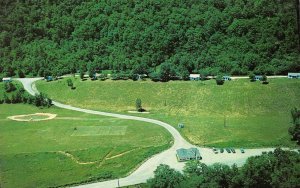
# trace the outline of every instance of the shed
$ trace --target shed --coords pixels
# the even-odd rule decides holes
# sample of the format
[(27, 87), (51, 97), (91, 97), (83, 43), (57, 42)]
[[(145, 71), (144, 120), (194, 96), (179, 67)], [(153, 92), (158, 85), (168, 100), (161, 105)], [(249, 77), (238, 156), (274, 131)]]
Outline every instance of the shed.
[(201, 156), (199, 150), (197, 148), (193, 148), (187, 149), (181, 148), (177, 150), (176, 151), (176, 155), (177, 159), (179, 162), (191, 160), (200, 160), (201, 158)]
[(200, 80), (200, 74), (190, 74), (189, 77), (191, 81), (196, 81)]
[(184, 124), (183, 123), (179, 123), (178, 126), (178, 128), (184, 128)]
[(253, 78), (257, 81), (258, 81), (262, 80), (263, 76), (259, 75), (255, 75), (255, 78)]
[(4, 78), (1, 80), (4, 82), (11, 82), (12, 80), (12, 78), (8, 77)]
[(231, 77), (229, 76), (223, 76), (223, 80), (228, 81), (232, 80), (231, 79)]
[(293, 79), (293, 78), (296, 79), (300, 79), (300, 73), (288, 73), (288, 78)]

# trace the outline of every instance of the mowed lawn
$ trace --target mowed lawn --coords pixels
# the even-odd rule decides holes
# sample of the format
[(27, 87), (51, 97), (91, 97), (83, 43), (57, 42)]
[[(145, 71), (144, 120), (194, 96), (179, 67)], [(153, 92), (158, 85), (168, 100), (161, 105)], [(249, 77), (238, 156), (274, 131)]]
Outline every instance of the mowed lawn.
[[(125, 176), (133, 170), (146, 159), (154, 154), (164, 150), (172, 145), (172, 139), (170, 134), (164, 129), (156, 125), (142, 122), (112, 118), (59, 109), (55, 107), (40, 109), (32, 105), (16, 104), (0, 104), (0, 187), (10, 188), (21, 187), (53, 187), (65, 185), (70, 185), (76, 183), (116, 178)], [(57, 114), (55, 119), (43, 121), (18, 122), (6, 118), (13, 115), (32, 114), (34, 113), (50, 113)]]
[(177, 124), (181, 122), (186, 126), (180, 130), (182, 135), (195, 144), (208, 146), (263, 147), (288, 146), (291, 147), (296, 146), (290, 140), (288, 133), (288, 129), (291, 124), (290, 111), (292, 107), (300, 107), (300, 80), (294, 80), (283, 78), (269, 79), (270, 83), (268, 85), (264, 85), (259, 82), (249, 82), (249, 79), (243, 79), (228, 81), (222, 86), (217, 86), (215, 80), (203, 81), (172, 81), (165, 83), (146, 81), (114, 81), (110, 80), (102, 81), (82, 81), (78, 78), (72, 78), (76, 89), (72, 90), (67, 86), (66, 79), (51, 82), (39, 81), (36, 87), (41, 91), (46, 93), (55, 100), (75, 106), (90, 109), (122, 113), (127, 113), (131, 110), (135, 110), (135, 102), (136, 98), (141, 98), (143, 107), (151, 114), (144, 114), (139, 116), (155, 118), (169, 123), (177, 128)]

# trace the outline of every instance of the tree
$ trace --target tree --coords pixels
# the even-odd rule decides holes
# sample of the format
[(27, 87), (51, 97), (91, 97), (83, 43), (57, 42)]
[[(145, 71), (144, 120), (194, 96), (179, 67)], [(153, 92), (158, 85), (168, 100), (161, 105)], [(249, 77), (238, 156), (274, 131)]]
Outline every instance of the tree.
[(264, 74), (262, 77), (262, 84), (268, 84), (269, 82), (267, 80), (267, 76)]
[(139, 112), (145, 111), (144, 110), (142, 107), (142, 102), (140, 98), (137, 98), (136, 101), (136, 110)]
[(11, 103), (11, 101), (9, 97), (4, 93), (3, 100), (4, 98), (4, 103), (9, 104)]
[(80, 71), (80, 77), (82, 81), (84, 78), (84, 72), (82, 71)]
[(147, 183), (150, 187), (157, 188), (171, 188), (178, 187), (178, 186), (183, 179), (184, 178), (182, 174), (179, 172), (172, 169), (167, 165), (160, 164), (154, 172), (154, 178), (148, 180)]
[(297, 18), (298, 32), (298, 49), (300, 53), (300, 1), (299, 0), (295, 0), (296, 2), (296, 6)]
[(255, 80), (255, 74), (251, 72), (249, 75), (249, 78), (251, 82), (254, 82)]
[(8, 92), (8, 93), (16, 90), (16, 89), (15, 85), (11, 82), (7, 82), (9, 83), (5, 83), (4, 87), (6, 92)]
[(160, 77), (159, 73), (155, 72), (152, 72), (152, 74), (151, 72), (149, 76), (152, 81), (156, 82), (160, 81)]
[(299, 144), (300, 142), (300, 110), (296, 109), (298, 108), (294, 108), (291, 110), (292, 124), (293, 124), (289, 129), (288, 131), (290, 135), (291, 135), (293, 140), (296, 140)]
[(18, 74), (19, 78), (25, 78), (25, 75), (23, 71), (22, 70), (18, 70)]
[(76, 89), (76, 86), (75, 88), (72, 80), (73, 79), (67, 79), (67, 85), (72, 89)]
[(216, 77), (216, 81), (217, 85), (223, 85), (224, 83), (223, 76), (219, 75)]

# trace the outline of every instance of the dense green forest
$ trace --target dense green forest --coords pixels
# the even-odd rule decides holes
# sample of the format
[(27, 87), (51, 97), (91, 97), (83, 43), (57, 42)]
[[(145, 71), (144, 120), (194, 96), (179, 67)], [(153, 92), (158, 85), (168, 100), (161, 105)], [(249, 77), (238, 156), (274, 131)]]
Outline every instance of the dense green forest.
[(188, 0), (184, 1), (170, 0), (149, 0), (145, 1), (131, 0), (66, 0), (62, 1), (54, 0), (0, 0), (0, 75), (5, 76), (32, 76), (59, 75), (81, 71), (98, 71), (106, 69), (111, 69), (117, 72), (138, 73), (150, 73), (171, 67), (178, 76), (189, 73), (204, 73), (214, 75), (221, 73), (236, 75), (244, 75), (250, 72), (265, 74), (285, 74), (289, 71), (300, 71), (300, 63), (297, 22), (297, 6), (295, 0)]

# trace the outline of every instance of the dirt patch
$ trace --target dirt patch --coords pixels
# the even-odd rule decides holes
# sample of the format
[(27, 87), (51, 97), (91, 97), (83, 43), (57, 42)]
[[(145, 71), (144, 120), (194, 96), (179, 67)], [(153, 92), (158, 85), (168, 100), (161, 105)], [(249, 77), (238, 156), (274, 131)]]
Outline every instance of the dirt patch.
[(49, 120), (54, 118), (58, 115), (57, 114), (45, 113), (35, 113), (35, 114), (19, 115), (6, 117), (9, 119), (16, 121), (40, 121)]

